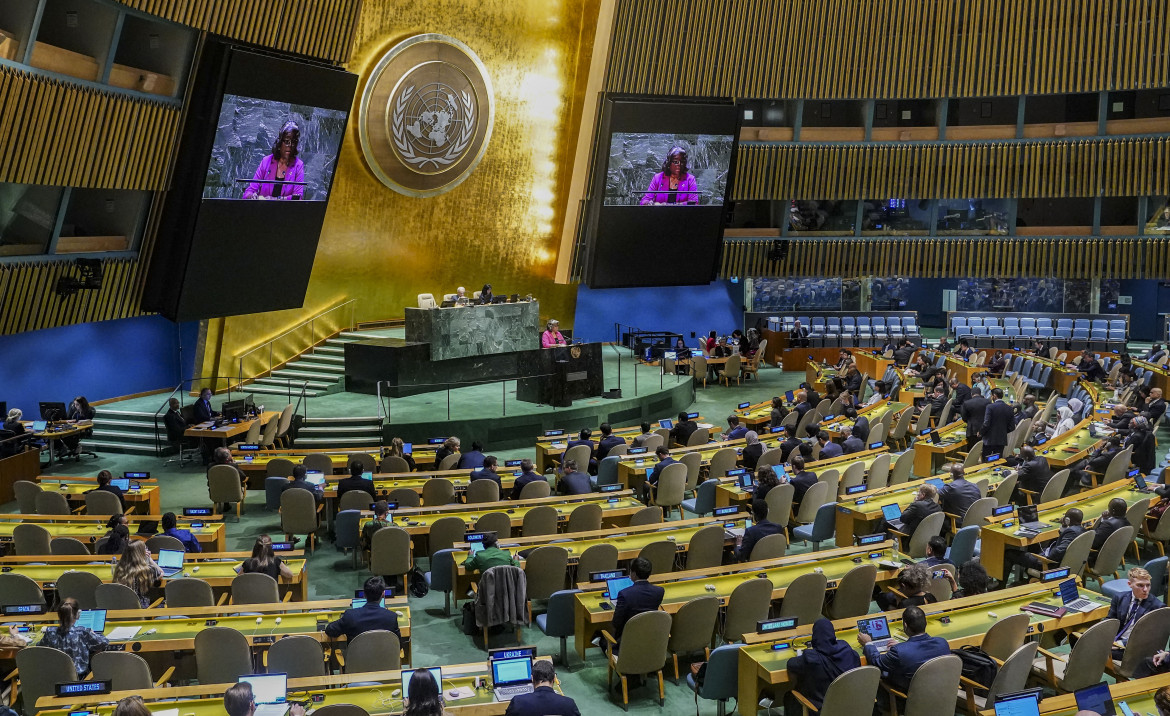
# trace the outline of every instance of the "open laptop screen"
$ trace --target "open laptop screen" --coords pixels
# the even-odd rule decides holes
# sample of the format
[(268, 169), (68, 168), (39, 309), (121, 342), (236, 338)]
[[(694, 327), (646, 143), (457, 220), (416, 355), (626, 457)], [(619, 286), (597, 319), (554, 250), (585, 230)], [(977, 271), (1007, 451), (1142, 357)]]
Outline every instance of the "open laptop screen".
[(1039, 690), (1033, 689), (1026, 691), (997, 695), (994, 707), (995, 716), (1039, 716), (1039, 701), (1040, 695)]
[(266, 674), (262, 675), (247, 675), (239, 677), (238, 682), (246, 682), (251, 685), (254, 701), (258, 704), (267, 704), (284, 703), (287, 699), (287, 674)]
[[(406, 699), (410, 698), (409, 692), (410, 682), (415, 670), (405, 670), (401, 672), (402, 682), (402, 696)], [(442, 671), (441, 667), (432, 667), (425, 669), (419, 669), (416, 671), (428, 671), (434, 679), (441, 692), (442, 688)]]
[(527, 657), (504, 659), (495, 659), (491, 661), (492, 677), (495, 688), (532, 683), (532, 659)]
[(624, 589), (633, 585), (633, 580), (627, 576), (615, 579), (610, 579), (606, 580), (607, 586), (607, 597), (612, 600), (617, 599), (619, 593)]
[(183, 566), (184, 556), (184, 552), (179, 550), (173, 550), (161, 549), (159, 553), (158, 564), (162, 569), (178, 569)]
[(76, 624), (85, 627), (86, 627), (97, 633), (104, 631), (106, 618), (106, 610), (98, 609), (93, 610), (80, 610)]

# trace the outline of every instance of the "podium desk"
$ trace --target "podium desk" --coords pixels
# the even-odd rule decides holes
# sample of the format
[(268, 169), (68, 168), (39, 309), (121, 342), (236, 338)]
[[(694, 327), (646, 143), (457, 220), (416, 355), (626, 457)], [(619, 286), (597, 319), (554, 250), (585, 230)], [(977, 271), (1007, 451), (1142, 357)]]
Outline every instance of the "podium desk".
[(540, 325), (539, 304), (536, 300), (522, 302), (425, 309), (414, 307), (405, 307), (405, 339), (409, 342), (429, 344), (429, 359), (437, 361), (527, 350), (539, 347), (542, 329)]
[[(661, 607), (663, 611), (673, 614), (689, 601), (698, 597), (713, 595), (719, 598), (721, 606), (725, 606), (735, 588), (748, 579), (767, 578), (773, 586), (772, 601), (782, 599), (789, 585), (799, 576), (820, 568), (827, 579), (827, 590), (835, 589), (839, 580), (860, 562), (877, 564), (877, 583), (891, 581), (903, 566), (901, 559), (903, 555), (895, 550), (892, 542), (887, 541), (876, 545), (843, 549), (825, 550), (775, 559), (726, 565), (721, 567), (666, 573), (651, 576), (649, 580), (665, 589)], [(584, 660), (594, 632), (611, 628), (613, 611), (600, 607), (603, 601), (614, 602), (606, 596), (607, 585), (603, 583), (577, 584), (582, 591), (575, 595), (575, 638), (577, 653)]]

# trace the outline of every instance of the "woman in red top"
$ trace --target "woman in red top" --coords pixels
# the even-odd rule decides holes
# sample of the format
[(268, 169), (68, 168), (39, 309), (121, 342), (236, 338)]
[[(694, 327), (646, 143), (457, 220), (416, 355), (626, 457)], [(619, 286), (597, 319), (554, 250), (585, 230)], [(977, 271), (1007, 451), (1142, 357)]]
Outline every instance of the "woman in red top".
[(709, 334), (708, 338), (706, 340), (706, 345), (705, 350), (709, 357), (717, 342), (717, 332), (713, 330)]

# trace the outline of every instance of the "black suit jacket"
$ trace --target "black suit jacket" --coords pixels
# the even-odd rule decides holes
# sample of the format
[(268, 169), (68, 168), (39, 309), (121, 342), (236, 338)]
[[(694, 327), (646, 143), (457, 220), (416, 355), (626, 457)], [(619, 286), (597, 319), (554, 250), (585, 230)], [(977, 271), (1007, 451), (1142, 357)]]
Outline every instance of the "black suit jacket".
[(942, 509), (940, 505), (932, 500), (916, 500), (910, 504), (902, 514), (901, 519), (903, 523), (903, 532), (908, 535), (912, 535), (922, 520), (930, 515), (941, 511)]
[(611, 434), (611, 435), (600, 440), (596, 450), (596, 459), (599, 461), (607, 457), (610, 450), (617, 446), (626, 444), (624, 439), (620, 437)]
[(323, 493), (314, 485), (303, 479), (295, 479), (288, 482), (281, 491), (293, 488), (298, 488), (308, 490), (314, 497), (317, 504), (320, 504), (323, 500)]
[(985, 397), (980, 395), (970, 397), (965, 400), (959, 410), (962, 418), (966, 424), (966, 432), (968, 440), (972, 443), (978, 440), (982, 432), (985, 414), (990, 401)]
[(119, 498), (123, 512), (125, 512), (126, 506), (125, 499), (122, 490), (118, 487), (112, 484), (109, 484), (104, 486), (100, 486), (88, 492), (105, 491), (114, 494)]
[(621, 591), (616, 599), (613, 618), (614, 636), (620, 641), (621, 635), (625, 625), (631, 617), (644, 612), (657, 610), (661, 605), (664, 594), (664, 588), (646, 581), (635, 581), (633, 585)]
[(210, 402), (200, 399), (193, 405), (193, 415), (195, 423), (201, 423), (209, 421), (219, 414), (211, 408)]
[(1053, 561), (1059, 564), (1074, 539), (1085, 531), (1083, 525), (1075, 525), (1061, 528), (1056, 539), (1041, 552)]
[(939, 501), (944, 511), (948, 513), (963, 517), (972, 504), (982, 497), (979, 487), (965, 479), (960, 480), (953, 480), (945, 485), (939, 492)]
[(959, 407), (965, 403), (972, 395), (970, 387), (962, 383), (960, 383), (954, 390), (954, 398), (955, 406)]
[(681, 445), (686, 445), (690, 437), (698, 428), (697, 424), (692, 420), (687, 420), (677, 424), (671, 431), (670, 434), (673, 441)]
[(469, 482), (482, 479), (487, 479), (495, 482), (497, 486), (502, 488), (501, 480), (498, 474), (488, 470), (486, 468), (471, 473)]
[(392, 610), (376, 604), (368, 603), (362, 607), (346, 610), (339, 619), (326, 625), (325, 632), (329, 637), (334, 638), (343, 635), (350, 641), (366, 631), (385, 630), (390, 631), (401, 638), (396, 613)]
[(1092, 547), (1093, 550), (1099, 550), (1111, 534), (1122, 527), (1127, 526), (1130, 524), (1124, 516), (1118, 517), (1114, 517), (1108, 515), (1097, 520), (1093, 530), (1095, 534)]
[(540, 686), (535, 689), (533, 693), (517, 695), (511, 699), (504, 716), (581, 716), (578, 708), (573, 699), (556, 693), (552, 687), (546, 686)]
[(169, 441), (178, 441), (182, 440), (184, 432), (189, 425), (180, 410), (169, 410), (164, 416), (164, 421)]
[[(781, 454), (781, 461), (787, 463), (793, 450), (797, 450), (802, 443), (802, 441), (794, 437), (791, 437), (780, 444)], [(756, 458), (758, 462), (758, 455)], [(752, 466), (754, 469), (754, 464)]]
[(525, 472), (515, 479), (511, 495), (511, 499), (516, 500), (519, 498), (524, 486), (531, 482), (539, 481), (543, 481), (547, 482), (546, 478), (534, 472)]
[(852, 435), (842, 443), (843, 454), (849, 454), (862, 451), (866, 448), (865, 443), (858, 437)]
[(351, 476), (343, 479), (338, 482), (337, 491), (337, 496), (339, 500), (347, 492), (356, 490), (366, 492), (370, 497), (372, 502), (377, 499), (373, 481), (358, 477), (356, 478)]
[(750, 470), (754, 470), (758, 462), (764, 451), (764, 445), (757, 442), (744, 448), (741, 458), (744, 467)]
[(988, 406), (982, 434), (985, 446), (992, 446), (1001, 447), (1006, 445), (1009, 431), (1010, 432), (1013, 419), (1013, 410), (1009, 405), (1001, 400), (997, 400)]
[(799, 503), (803, 498), (808, 489), (817, 483), (817, 477), (816, 473), (806, 470), (790, 476), (789, 481), (793, 486), (794, 490), (794, 502)]
[(1153, 401), (1148, 401), (1143, 408), (1143, 412), (1151, 424), (1163, 415), (1166, 410), (1166, 401), (1160, 398)]
[[(1126, 626), (1126, 619), (1132, 606), (1133, 600), (1133, 593), (1128, 591), (1113, 598), (1106, 619), (1113, 618), (1119, 620), (1119, 636)], [(1145, 599), (1140, 601), (1134, 613), (1132, 622), (1135, 622), (1148, 612), (1167, 607), (1164, 603), (1156, 597), (1151, 594)]]
[(1051, 469), (1046, 458), (1042, 456), (1037, 456), (1031, 460), (1021, 463), (1018, 469), (1018, 484), (1021, 488), (1039, 493), (1044, 489), (1052, 474)]

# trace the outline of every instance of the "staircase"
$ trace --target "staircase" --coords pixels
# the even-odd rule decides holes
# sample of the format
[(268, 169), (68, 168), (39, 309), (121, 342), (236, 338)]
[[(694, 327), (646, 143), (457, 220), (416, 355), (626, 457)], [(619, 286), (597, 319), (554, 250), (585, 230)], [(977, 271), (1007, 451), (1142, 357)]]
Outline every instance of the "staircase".
[(383, 444), (382, 419), (378, 416), (359, 416), (357, 417), (310, 418), (304, 422), (295, 440), (294, 448), (377, 448)]
[[(91, 449), (104, 452), (154, 456), (156, 452), (154, 417), (154, 412), (143, 412), (116, 408), (116, 403), (98, 407), (94, 420), (93, 437), (83, 439), (82, 444)], [(172, 452), (166, 441), (166, 433), (160, 414), (159, 425), (159, 435), (166, 453)], [(161, 406), (164, 395), (158, 399)]]
[(294, 403), (304, 382), (306, 395), (311, 398), (344, 391), (344, 347), (346, 343), (375, 338), (390, 337), (389, 333), (383, 330), (345, 331), (319, 345), (272, 372), (270, 376), (256, 379), (240, 388), (257, 395), (266, 394), (282, 396), (287, 400), (290, 393), (290, 380), (292, 387), (291, 392)]

